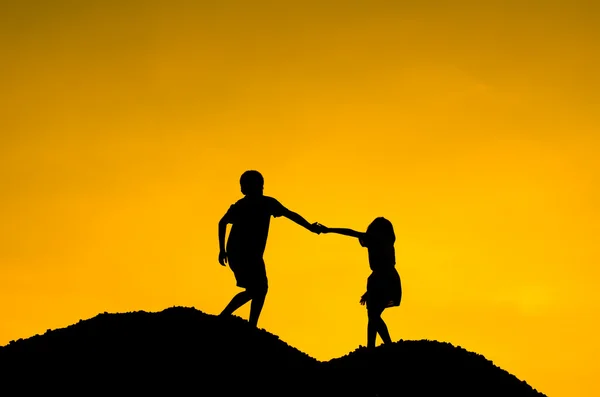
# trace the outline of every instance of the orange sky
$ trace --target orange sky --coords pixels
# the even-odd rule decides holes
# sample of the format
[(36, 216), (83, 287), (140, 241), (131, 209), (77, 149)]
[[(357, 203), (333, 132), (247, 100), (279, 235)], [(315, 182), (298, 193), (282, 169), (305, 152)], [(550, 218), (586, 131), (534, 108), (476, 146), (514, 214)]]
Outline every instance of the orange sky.
[[(478, 352), (551, 397), (599, 395), (598, 372), (600, 221), (600, 96), (600, 6), (578, 1), (395, 2), (379, 1), (198, 2), (186, 1), (1, 1), (0, 36), (0, 344), (73, 323), (105, 311), (160, 310), (178, 304), (217, 314), (237, 291), (231, 272), (218, 265), (217, 221), (240, 196), (238, 180), (244, 169), (259, 169), (266, 178), (265, 192), (313, 222), (362, 230), (378, 215), (395, 223), (397, 262), (404, 290), (402, 305), (383, 314), (394, 339), (437, 339)], [(266, 256), (270, 290), (259, 325), (310, 355), (326, 361), (366, 344), (366, 312), (358, 303), (369, 273), (366, 252), (354, 239), (337, 235), (313, 235), (284, 218), (273, 220)], [(247, 318), (248, 307), (238, 313)]]

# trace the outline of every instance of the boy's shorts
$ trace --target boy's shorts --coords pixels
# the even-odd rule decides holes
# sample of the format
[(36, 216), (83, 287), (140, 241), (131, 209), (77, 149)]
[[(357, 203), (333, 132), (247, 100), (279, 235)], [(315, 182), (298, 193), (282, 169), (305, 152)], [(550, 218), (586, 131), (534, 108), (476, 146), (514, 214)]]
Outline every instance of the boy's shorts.
[(249, 257), (234, 255), (236, 256), (228, 256), (228, 260), (229, 266), (233, 272), (235, 277), (237, 286), (249, 290), (258, 290), (262, 289), (266, 290), (268, 287), (268, 282), (266, 274), (266, 268), (264, 260), (262, 257)]

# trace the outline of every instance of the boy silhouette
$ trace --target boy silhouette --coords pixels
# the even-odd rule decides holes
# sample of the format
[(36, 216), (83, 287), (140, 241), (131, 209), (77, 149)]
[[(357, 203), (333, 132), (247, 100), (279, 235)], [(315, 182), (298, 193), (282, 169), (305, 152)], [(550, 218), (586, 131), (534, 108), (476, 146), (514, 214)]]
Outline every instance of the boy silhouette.
[[(289, 210), (274, 198), (263, 195), (264, 183), (263, 177), (258, 171), (250, 170), (242, 174), (240, 180), (241, 191), (245, 196), (233, 204), (219, 222), (218, 232), (220, 249), (219, 262), (222, 266), (228, 264), (234, 274), (237, 286), (246, 289), (234, 296), (222, 312), (220, 316), (229, 315), (251, 300), (249, 320), (250, 325), (256, 326), (263, 307), (268, 288), (268, 283), (265, 264), (263, 256), (266, 246), (271, 216), (276, 217), (283, 216), (319, 235), (320, 229), (317, 223), (311, 224), (298, 214)], [(232, 224), (232, 227), (225, 247), (225, 239), (227, 224)]]

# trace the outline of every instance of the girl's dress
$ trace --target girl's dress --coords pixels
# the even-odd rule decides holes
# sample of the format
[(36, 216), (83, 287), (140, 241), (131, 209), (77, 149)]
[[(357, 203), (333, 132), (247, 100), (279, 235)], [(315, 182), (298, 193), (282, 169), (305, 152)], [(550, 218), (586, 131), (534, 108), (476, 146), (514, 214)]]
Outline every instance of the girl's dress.
[(368, 249), (369, 262), (372, 272), (367, 281), (367, 309), (377, 307), (382, 308), (399, 306), (402, 298), (402, 290), (400, 277), (395, 267), (395, 250), (393, 241), (383, 241), (379, 239), (375, 239), (366, 234), (358, 240), (362, 246)]

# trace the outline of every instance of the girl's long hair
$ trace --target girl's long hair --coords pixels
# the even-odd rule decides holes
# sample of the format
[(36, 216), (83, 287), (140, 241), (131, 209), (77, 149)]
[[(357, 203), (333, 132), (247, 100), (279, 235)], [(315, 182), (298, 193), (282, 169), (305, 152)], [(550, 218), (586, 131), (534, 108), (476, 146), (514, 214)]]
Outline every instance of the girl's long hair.
[(383, 217), (377, 217), (368, 227), (366, 233), (371, 241), (377, 241), (378, 243), (389, 244), (394, 244), (396, 239), (393, 226), (391, 222), (387, 219)]

